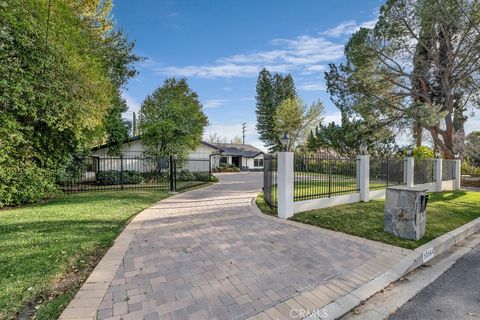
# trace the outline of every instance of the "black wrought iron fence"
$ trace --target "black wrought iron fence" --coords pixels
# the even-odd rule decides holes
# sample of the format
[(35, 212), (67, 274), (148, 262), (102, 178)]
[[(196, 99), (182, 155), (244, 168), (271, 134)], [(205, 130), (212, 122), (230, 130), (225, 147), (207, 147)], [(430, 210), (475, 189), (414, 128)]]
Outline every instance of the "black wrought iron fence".
[(264, 167), (263, 188), (264, 198), (266, 203), (272, 208), (277, 208), (277, 172), (278, 166), (277, 168), (278, 161), (277, 163), (277, 158), (273, 156), (265, 155), (263, 163)]
[(312, 157), (298, 156), (296, 154), (294, 162), (294, 201), (300, 201), (321, 198), (328, 198), (333, 196), (356, 193), (359, 192), (359, 185), (357, 179), (357, 159), (343, 158)]
[(62, 177), (59, 179), (58, 184), (64, 192), (73, 192), (88, 191), (134, 189), (149, 188), (156, 188), (174, 191), (197, 184), (199, 182), (205, 182), (210, 180), (211, 171), (209, 159), (174, 159), (173, 157), (163, 158), (155, 158), (142, 155), (127, 155), (129, 156), (109, 157), (103, 157), (95, 156), (75, 159)]
[(454, 180), (455, 178), (454, 161), (449, 159), (444, 159), (442, 162), (442, 181)]
[(404, 159), (394, 158), (370, 158), (370, 189), (380, 189), (385, 188), (390, 186), (401, 185), (406, 184), (404, 171), (405, 165)]
[(417, 157), (414, 161), (414, 184), (421, 184), (430, 183), (435, 181), (435, 159), (418, 159)]

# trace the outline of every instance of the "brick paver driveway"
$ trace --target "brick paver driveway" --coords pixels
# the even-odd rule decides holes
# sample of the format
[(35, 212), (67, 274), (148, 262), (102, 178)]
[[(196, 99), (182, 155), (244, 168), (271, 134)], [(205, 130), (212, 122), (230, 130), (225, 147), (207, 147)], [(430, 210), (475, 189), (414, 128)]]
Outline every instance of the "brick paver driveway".
[[(317, 308), (332, 301), (385, 271), (402, 257), (402, 250), (394, 247), (313, 227), (305, 226), (259, 214), (252, 200), (260, 190), (262, 177), (261, 173), (220, 174), (220, 182), (212, 186), (180, 194), (167, 199), (141, 213), (141, 224), (132, 236), (118, 269), (110, 271), (115, 274), (97, 311), (97, 319), (134, 319), (243, 319), (252, 316), (268, 319), (289, 318), (293, 307)], [(62, 317), (68, 319), (68, 309)]]

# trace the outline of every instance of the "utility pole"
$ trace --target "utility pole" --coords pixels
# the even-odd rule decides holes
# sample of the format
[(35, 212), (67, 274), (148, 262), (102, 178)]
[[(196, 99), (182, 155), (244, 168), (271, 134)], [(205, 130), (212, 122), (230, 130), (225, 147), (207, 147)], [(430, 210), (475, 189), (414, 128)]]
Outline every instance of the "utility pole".
[(136, 114), (137, 113), (133, 112), (133, 122), (132, 135), (133, 137), (137, 136), (137, 121)]
[(242, 126), (242, 135), (243, 139), (241, 140), (243, 140), (243, 144), (245, 144), (246, 127), (246, 123), (243, 123)]

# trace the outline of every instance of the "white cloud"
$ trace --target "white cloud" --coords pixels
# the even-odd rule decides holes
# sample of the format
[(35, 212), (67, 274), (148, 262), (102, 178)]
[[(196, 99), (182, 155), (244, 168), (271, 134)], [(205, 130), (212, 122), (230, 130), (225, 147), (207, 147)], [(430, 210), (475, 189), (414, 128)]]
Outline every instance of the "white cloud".
[(346, 21), (332, 28), (320, 33), (322, 35), (330, 37), (336, 37), (347, 36), (352, 34), (357, 31), (361, 28), (373, 28), (378, 20), (377, 18), (361, 23), (358, 23), (354, 20)]
[(316, 65), (306, 66), (303, 72), (301, 73), (304, 75), (309, 75), (314, 73), (318, 73), (323, 71), (327, 68), (326, 67), (325, 65), (318, 64), (320, 65)]
[(308, 91), (326, 91), (326, 88), (324, 84), (322, 83), (302, 83), (304, 84), (300, 84), (298, 87), (299, 90)]
[(468, 119), (465, 124), (465, 133), (467, 134), (473, 131), (480, 131), (480, 114), (476, 114), (478, 115), (468, 118)]
[(334, 122), (338, 125), (340, 125), (342, 119), (341, 114), (340, 112), (336, 112), (334, 113), (325, 115), (323, 121), (324, 124), (328, 124), (332, 122)]
[(344, 22), (335, 27), (315, 35), (302, 35), (288, 39), (282, 38), (274, 39), (269, 43), (273, 48), (269, 50), (257, 51), (236, 54), (220, 58), (213, 62), (201, 65), (171, 66), (157, 65), (151, 69), (162, 75), (172, 76), (210, 78), (256, 77), (259, 71), (264, 67), (273, 72), (296, 72), (306, 75), (321, 72), (325, 69), (326, 64), (340, 59), (344, 53), (344, 43), (335, 38), (350, 34), (362, 27), (371, 27), (375, 25), (377, 18), (360, 23), (353, 20)]
[(125, 100), (128, 107), (128, 111), (124, 113), (124, 117), (125, 115), (128, 119), (132, 119), (133, 118), (132, 113), (133, 115), (133, 112), (137, 113), (137, 116), (140, 109), (140, 103), (133, 97), (129, 95), (126, 91), (122, 91), (122, 96)]
[(244, 77), (252, 77), (257, 76), (258, 72), (264, 67), (273, 72), (285, 72), (298, 71), (310, 74), (310, 73), (322, 71), (325, 67), (322, 63), (327, 63), (338, 59), (343, 56), (344, 44), (330, 41), (321, 36), (316, 37), (303, 35), (292, 39), (275, 39), (270, 42), (277, 49), (234, 55), (218, 59), (215, 63), (206, 65), (170, 66), (153, 68), (156, 72), (171, 76), (179, 76), (203, 78), (221, 78)]
[(209, 99), (211, 100), (206, 100), (203, 104), (205, 109), (216, 108), (223, 106), (223, 105), (230, 100), (226, 99)]
[(162, 68), (156, 68), (155, 70), (160, 73), (170, 76), (190, 77), (205, 78), (222, 78), (241, 77), (245, 77), (256, 76), (261, 68), (257, 65), (238, 65), (231, 63), (227, 64), (210, 65), (202, 66), (197, 66), (193, 65), (181, 67), (170, 66)]

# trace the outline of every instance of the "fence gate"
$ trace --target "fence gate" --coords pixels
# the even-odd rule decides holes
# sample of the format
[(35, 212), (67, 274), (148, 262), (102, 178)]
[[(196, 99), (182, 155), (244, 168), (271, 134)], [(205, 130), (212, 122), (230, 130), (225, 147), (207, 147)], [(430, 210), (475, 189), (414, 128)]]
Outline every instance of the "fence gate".
[(264, 198), (266, 203), (272, 208), (277, 208), (277, 158), (269, 155), (265, 155), (264, 160), (264, 171), (263, 188)]
[(211, 176), (210, 159), (176, 159), (172, 157), (160, 158), (148, 157), (143, 155), (124, 155), (117, 157), (101, 157), (97, 156), (81, 158), (76, 158), (66, 170), (65, 174), (58, 182), (61, 189), (66, 192), (136, 189), (154, 188), (172, 191), (177, 191), (210, 181)]

